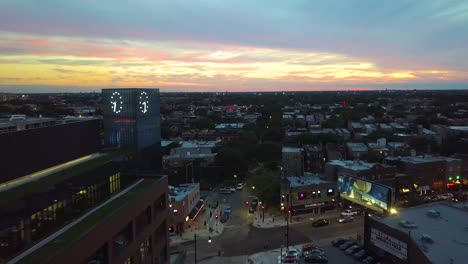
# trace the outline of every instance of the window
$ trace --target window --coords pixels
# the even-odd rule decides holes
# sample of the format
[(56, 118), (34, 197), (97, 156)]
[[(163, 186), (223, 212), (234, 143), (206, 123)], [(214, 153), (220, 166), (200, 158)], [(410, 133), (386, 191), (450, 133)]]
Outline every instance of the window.
[(151, 254), (151, 237), (148, 238), (140, 244), (139, 253), (140, 263), (144, 263)]
[(133, 257), (129, 257), (124, 263), (125, 264), (133, 264), (134, 262), (133, 261)]
[(110, 192), (111, 194), (116, 192), (120, 191), (120, 173), (116, 173), (116, 174), (110, 176), (109, 179)]
[(178, 215), (178, 210), (177, 209), (173, 209), (173, 213), (175, 217), (176, 216)]

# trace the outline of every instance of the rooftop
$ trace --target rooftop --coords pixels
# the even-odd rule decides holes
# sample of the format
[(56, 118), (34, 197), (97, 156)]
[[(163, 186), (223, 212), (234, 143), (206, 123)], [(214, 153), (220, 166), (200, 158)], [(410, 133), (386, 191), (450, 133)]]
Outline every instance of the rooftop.
[(184, 148), (214, 148), (217, 144), (221, 142), (221, 140), (217, 140), (215, 141), (182, 141), (181, 143), (181, 147)]
[(346, 146), (352, 151), (364, 152), (368, 151), (368, 147), (363, 143), (359, 143), (349, 142), (345, 144), (347, 145)]
[(400, 160), (404, 162), (413, 163), (428, 163), (432, 162), (445, 161), (449, 162), (459, 160), (459, 159), (449, 157), (441, 156), (423, 155), (425, 156), (413, 156), (393, 157), (388, 157), (385, 159), (394, 160)]
[[(376, 220), (406, 233), (411, 230), (411, 237), (416, 244), (432, 263), (464, 263), (468, 258), (468, 252), (467, 248), (468, 242), (468, 211), (445, 204), (441, 203), (439, 204), (433, 204), (403, 209), (396, 215), (383, 218), (374, 217)], [(408, 221), (413, 223), (417, 227), (409, 229), (402, 226), (399, 221)], [(424, 242), (423, 236), (431, 238), (433, 243)]]
[(241, 129), (243, 128), (245, 124), (243, 123), (219, 123), (221, 124), (217, 124), (215, 128), (218, 129), (224, 129), (228, 128), (233, 129)]
[(287, 177), (288, 182), (289, 181), (291, 189), (292, 188), (304, 186), (311, 185), (315, 185), (319, 184), (328, 183), (328, 181), (326, 181), (321, 178), (317, 175), (311, 174), (314, 176), (307, 176), (299, 177), (293, 176)]
[(359, 160), (354, 160), (356, 161), (350, 160), (332, 160), (328, 162), (328, 164), (338, 166), (344, 167), (353, 170), (367, 170), (371, 168), (376, 164), (374, 163), (370, 163)]
[(58, 251), (61, 249), (72, 246), (73, 242), (78, 240), (87, 234), (91, 228), (100, 223), (105, 223), (107, 219), (111, 218), (115, 212), (136, 198), (142, 193), (150, 189), (150, 187), (162, 178), (158, 178), (158, 180), (148, 179), (144, 179), (137, 182), (136, 185), (132, 185), (114, 196), (106, 202), (97, 207), (96, 210), (92, 211), (82, 219), (78, 219), (70, 224), (71, 227), (53, 238), (42, 246), (20, 259), (17, 263), (39, 263), (54, 255)]
[(188, 183), (184, 184), (181, 184), (178, 186), (177, 187), (169, 186), (169, 195), (172, 202), (172, 197), (176, 201), (178, 202), (183, 200), (186, 196), (193, 192), (198, 187), (199, 189), (199, 183)]
[(466, 132), (468, 132), (468, 126), (449, 126), (449, 129), (454, 130)]
[(302, 148), (292, 147), (283, 147), (282, 150), (283, 153), (300, 153), (302, 150)]

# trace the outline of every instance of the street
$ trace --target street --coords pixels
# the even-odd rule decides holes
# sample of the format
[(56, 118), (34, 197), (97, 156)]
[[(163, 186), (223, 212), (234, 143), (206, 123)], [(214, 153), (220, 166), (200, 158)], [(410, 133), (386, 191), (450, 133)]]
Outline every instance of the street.
[[(251, 226), (255, 219), (255, 214), (248, 213), (248, 208), (245, 203), (249, 195), (249, 191), (246, 186), (242, 191), (238, 191), (231, 194), (211, 194), (222, 204), (230, 204), (232, 207), (232, 215), (225, 224), (223, 233), (219, 236), (213, 237), (210, 244), (207, 239), (201, 239), (197, 240), (197, 258), (199, 262), (217, 256), (219, 250), (222, 256), (228, 257), (248, 255), (267, 250), (278, 248), (286, 245), (286, 226), (282, 226), (270, 228), (258, 228)], [(363, 232), (363, 216), (356, 216), (353, 222), (344, 224), (336, 222), (337, 215), (335, 218), (330, 218), (330, 225), (316, 228), (312, 227), (312, 221), (306, 220), (300, 223), (294, 223), (289, 226), (289, 244), (293, 245), (310, 242), (339, 237), (356, 237), (357, 234)], [(186, 263), (194, 263), (194, 241), (183, 242), (187, 253)], [(318, 214), (315, 218), (322, 217)]]

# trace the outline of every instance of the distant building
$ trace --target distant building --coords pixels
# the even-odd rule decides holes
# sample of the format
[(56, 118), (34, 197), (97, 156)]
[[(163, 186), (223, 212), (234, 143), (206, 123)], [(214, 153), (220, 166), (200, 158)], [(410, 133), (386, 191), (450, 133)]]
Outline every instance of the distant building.
[(283, 180), (281, 184), (281, 208), (286, 211), (290, 210), (292, 216), (307, 214), (320, 214), (334, 209), (338, 192), (336, 190), (336, 183), (323, 180), (323, 179), (316, 174), (307, 173), (302, 177), (288, 177)]
[(304, 167), (303, 160), (304, 162), (303, 154), (303, 150), (302, 148), (292, 147), (283, 147), (282, 150), (283, 175), (284, 177), (295, 176), (302, 176), (304, 171), (303, 169)]
[(169, 210), (170, 208), (169, 217), (169, 229), (170, 235), (173, 235), (183, 233), (188, 226), (192, 224), (195, 219), (204, 206), (204, 201), (200, 200), (200, 183), (188, 183), (186, 184), (182, 184), (176, 187), (169, 186)]
[(467, 239), (465, 233), (468, 220), (468, 210), (445, 204), (431, 204), (422, 206), (400, 209), (396, 215), (392, 215), (385, 217), (379, 217), (374, 215), (366, 214), (364, 224), (364, 243), (366, 250), (375, 256), (383, 263), (398, 263), (402, 264), (423, 263), (464, 263), (468, 257), (468, 252), (466, 248)]
[(404, 173), (409, 176), (417, 192), (424, 194), (431, 190), (440, 191), (444, 191), (451, 188), (459, 188), (464, 179), (461, 178), (462, 168), (462, 161), (461, 159), (439, 156), (424, 155), (424, 156), (386, 157), (384, 163), (397, 166), (399, 172)]
[(0, 93), (0, 102), (4, 102), (9, 101), (16, 99), (16, 95), (15, 94), (5, 93)]
[(358, 122), (349, 122), (348, 125), (348, 129), (354, 133), (362, 133), (366, 130), (364, 130), (364, 125), (363, 127), (362, 123)]
[(370, 163), (358, 160), (354, 161), (346, 160), (332, 160), (326, 163), (325, 168), (324, 179), (331, 181), (337, 181), (338, 175), (343, 174), (356, 177), (375, 182), (383, 184), (391, 187), (395, 187), (395, 181), (396, 167), (378, 163)]
[(196, 159), (200, 159), (208, 164), (213, 163), (216, 153), (214, 153), (214, 149), (221, 140), (217, 140), (215, 141), (182, 141), (180, 147), (175, 147), (170, 150), (170, 154), (163, 157), (163, 164), (164, 168), (179, 166), (183, 165), (184, 163), (192, 161)]
[(322, 147), (322, 145), (318, 144), (314, 144), (316, 145), (304, 145), (304, 172), (318, 173), (323, 171), (325, 162), (325, 158), (324, 153)]
[(368, 152), (368, 147), (363, 143), (348, 142), (347, 144), (346, 142), (347, 154), (348, 159), (359, 159), (363, 154), (367, 154)]
[(139, 154), (138, 166), (142, 168), (157, 169), (161, 169), (161, 139), (160, 116), (160, 104), (159, 89), (150, 89), (127, 88), (123, 89), (102, 89), (103, 105), (104, 127), (104, 137), (106, 146), (124, 148), (134, 150)]

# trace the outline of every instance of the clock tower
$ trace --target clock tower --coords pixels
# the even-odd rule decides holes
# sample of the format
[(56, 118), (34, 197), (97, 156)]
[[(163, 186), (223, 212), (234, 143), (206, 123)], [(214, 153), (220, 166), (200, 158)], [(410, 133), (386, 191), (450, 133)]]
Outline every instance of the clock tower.
[(135, 150), (143, 160), (151, 160), (151, 167), (157, 163), (159, 168), (161, 162), (160, 149), (161, 136), (160, 125), (160, 106), (159, 89), (121, 88), (123, 89), (102, 89), (102, 102), (104, 121), (104, 131), (105, 145), (109, 147), (117, 147)]

